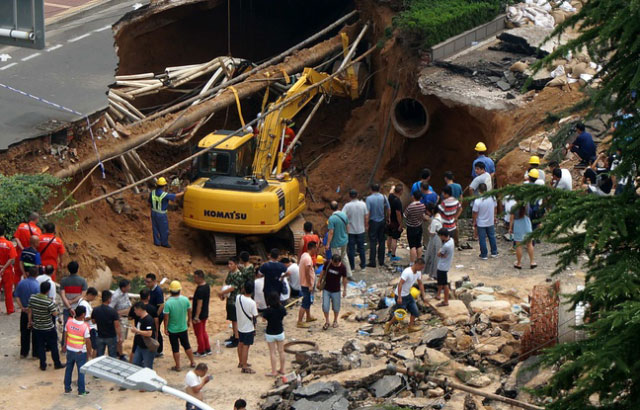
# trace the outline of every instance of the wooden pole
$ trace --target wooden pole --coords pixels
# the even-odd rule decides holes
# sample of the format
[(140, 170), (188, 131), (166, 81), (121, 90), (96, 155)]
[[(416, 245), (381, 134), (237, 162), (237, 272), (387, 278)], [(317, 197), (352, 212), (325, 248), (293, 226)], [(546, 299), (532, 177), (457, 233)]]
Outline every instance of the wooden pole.
[[(126, 160), (125, 155), (121, 155), (123, 156), (120, 156), (120, 160), (124, 168), (123, 170), (126, 178), (131, 184), (135, 184), (135, 180), (133, 176), (130, 168)], [(135, 193), (139, 195), (140, 192), (136, 184), (133, 188)]]

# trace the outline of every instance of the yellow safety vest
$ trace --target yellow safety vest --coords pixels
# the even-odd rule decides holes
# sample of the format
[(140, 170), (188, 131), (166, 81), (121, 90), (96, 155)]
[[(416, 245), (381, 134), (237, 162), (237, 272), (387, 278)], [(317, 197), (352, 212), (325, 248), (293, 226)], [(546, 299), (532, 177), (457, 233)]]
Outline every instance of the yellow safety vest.
[(152, 207), (152, 211), (155, 212), (159, 213), (163, 213), (163, 214), (167, 212), (166, 210), (162, 210), (162, 202), (165, 197), (166, 197), (167, 193), (168, 192), (163, 192), (159, 195), (156, 195), (156, 191), (155, 190), (151, 192)]

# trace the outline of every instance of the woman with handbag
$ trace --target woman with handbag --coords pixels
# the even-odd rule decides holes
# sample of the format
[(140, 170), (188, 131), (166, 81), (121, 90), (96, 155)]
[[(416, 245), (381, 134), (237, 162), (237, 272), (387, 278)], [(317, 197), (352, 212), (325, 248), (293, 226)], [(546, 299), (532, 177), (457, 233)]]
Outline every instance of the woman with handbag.
[(325, 323), (322, 330), (326, 330), (330, 327), (329, 320), (329, 311), (331, 306), (334, 313), (333, 327), (338, 328), (338, 320), (341, 304), (341, 295), (340, 291), (341, 277), (343, 287), (342, 296), (346, 298), (347, 281), (347, 270), (342, 261), (342, 257), (338, 254), (334, 254), (322, 273), (319, 279), (317, 288), (322, 291), (322, 307), (325, 319)]
[(139, 319), (136, 326), (130, 329), (135, 334), (134, 341), (135, 351), (133, 359), (133, 364), (152, 369), (156, 351), (160, 345), (156, 339), (156, 329), (153, 318), (148, 313), (143, 302), (137, 302), (134, 306), (134, 312)]

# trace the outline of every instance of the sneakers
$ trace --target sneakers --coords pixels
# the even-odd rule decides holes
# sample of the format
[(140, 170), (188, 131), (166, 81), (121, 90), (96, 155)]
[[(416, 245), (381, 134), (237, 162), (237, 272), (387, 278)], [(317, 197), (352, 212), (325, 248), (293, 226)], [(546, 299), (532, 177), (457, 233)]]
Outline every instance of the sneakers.
[(479, 258), (482, 260), (488, 260), (488, 257), (486, 256), (479, 255)]
[(62, 363), (57, 363), (59, 364), (54, 365), (54, 369), (62, 369), (66, 367), (66, 364)]
[(204, 356), (208, 356), (213, 354), (211, 350), (205, 350), (204, 354), (202, 355)]
[(492, 253), (491, 258), (498, 258), (499, 256), (499, 254), (493, 254)]
[(401, 261), (402, 259), (402, 258), (395, 256), (391, 256), (390, 259), (393, 262)]
[(79, 391), (78, 396), (79, 396), (83, 397), (88, 395), (89, 393), (89, 391), (86, 391), (85, 389), (85, 391), (81, 393)]
[(193, 353), (194, 356), (200, 358), (200, 357), (204, 357), (207, 355), (204, 353), (194, 352), (196, 353)]
[(72, 393), (72, 390), (70, 389), (67, 390), (66, 388), (64, 392), (65, 394), (69, 394)]
[(306, 322), (297, 322), (297, 323), (296, 327), (299, 328), (309, 328), (310, 326), (310, 324)]

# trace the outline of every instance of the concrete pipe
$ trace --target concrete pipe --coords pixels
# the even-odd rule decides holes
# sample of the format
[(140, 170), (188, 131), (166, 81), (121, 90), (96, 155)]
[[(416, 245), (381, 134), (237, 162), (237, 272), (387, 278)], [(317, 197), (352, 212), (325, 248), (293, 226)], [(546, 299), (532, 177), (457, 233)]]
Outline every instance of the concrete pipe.
[(407, 138), (418, 138), (425, 134), (429, 127), (430, 119), (429, 114), (425, 106), (419, 101), (415, 99), (406, 97), (408, 98), (398, 98), (393, 103), (391, 113), (391, 121), (396, 131)]

